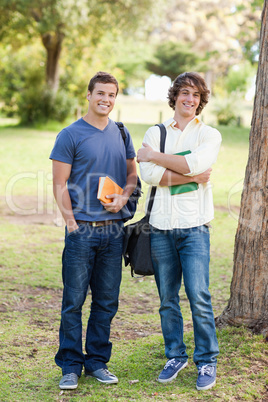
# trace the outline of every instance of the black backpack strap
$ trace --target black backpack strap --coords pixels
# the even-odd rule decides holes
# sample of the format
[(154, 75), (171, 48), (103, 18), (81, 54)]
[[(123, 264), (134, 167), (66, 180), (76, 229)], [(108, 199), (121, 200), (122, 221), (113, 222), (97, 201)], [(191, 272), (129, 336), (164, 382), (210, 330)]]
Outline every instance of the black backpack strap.
[(166, 134), (167, 134), (165, 125), (161, 123), (162, 124), (156, 124), (160, 129), (160, 152), (164, 153), (165, 152), (165, 148)]
[[(167, 135), (166, 128), (164, 125), (165, 124), (156, 124), (156, 126), (159, 126), (160, 130), (160, 152), (164, 153), (165, 149), (166, 133)], [(149, 202), (148, 204), (146, 216), (149, 222), (149, 219), (153, 204), (155, 195), (156, 193), (157, 186), (153, 186), (151, 190), (151, 192)]]
[(121, 133), (121, 135), (123, 139), (123, 140), (125, 144), (126, 138), (126, 134), (124, 128), (124, 124), (121, 122), (115, 122), (119, 129)]

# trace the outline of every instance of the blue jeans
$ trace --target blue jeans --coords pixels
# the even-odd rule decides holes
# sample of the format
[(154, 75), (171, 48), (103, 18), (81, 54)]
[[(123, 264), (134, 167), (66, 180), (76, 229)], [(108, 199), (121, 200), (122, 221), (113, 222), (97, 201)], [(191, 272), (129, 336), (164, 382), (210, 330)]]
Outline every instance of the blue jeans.
[(216, 336), (215, 324), (211, 301), (211, 297), (208, 289), (209, 285), (210, 236), (208, 227), (202, 226), (186, 229), (161, 230), (151, 227), (151, 250), (156, 282), (160, 298), (160, 313), (162, 330), (165, 343), (165, 354), (168, 359), (177, 358), (184, 363), (188, 358), (186, 351), (186, 346), (183, 341), (183, 319), (179, 303), (180, 299), (179, 294), (183, 277), (186, 294), (189, 300), (192, 314), (194, 333), (195, 347), (193, 359), (198, 368), (206, 364), (215, 365), (217, 361), (216, 357), (219, 353), (218, 344)]
[[(66, 229), (65, 240), (65, 245), (62, 258), (63, 294), (60, 329), (60, 346), (55, 358), (56, 364), (62, 368), (62, 374), (75, 373), (80, 377), (84, 365), (86, 372), (94, 371), (100, 368), (106, 368), (111, 355), (112, 344), (109, 340), (111, 322), (117, 311), (122, 268), (122, 252), (124, 233), (123, 222), (118, 222), (107, 226), (93, 227), (88, 224), (79, 224), (79, 228), (69, 234)], [(82, 309), (89, 287), (92, 294), (91, 311), (88, 321), (84, 355), (82, 347)]]

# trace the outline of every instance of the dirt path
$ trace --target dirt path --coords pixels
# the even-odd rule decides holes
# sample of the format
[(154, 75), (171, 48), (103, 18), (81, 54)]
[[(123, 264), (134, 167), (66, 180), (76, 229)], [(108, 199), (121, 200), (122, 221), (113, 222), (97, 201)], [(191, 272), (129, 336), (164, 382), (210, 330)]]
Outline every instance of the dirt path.
[[(22, 195), (24, 196), (12, 196), (12, 199), (8, 199), (4, 196), (0, 196), (0, 217), (9, 222), (15, 224), (26, 224), (24, 225), (33, 224), (48, 225), (63, 226), (64, 222), (53, 198), (52, 194), (44, 200), (42, 197)], [(228, 208), (224, 206), (216, 206), (215, 209), (221, 211), (228, 211)], [(239, 207), (233, 207), (233, 211), (238, 217), (239, 213)]]
[(23, 196), (13, 196), (9, 199), (3, 196), (0, 196), (0, 217), (9, 222), (8, 223), (29, 225), (32, 224), (63, 226), (63, 220), (59, 211), (57, 208), (52, 195), (44, 201), (40, 201), (38, 197), (34, 196), (29, 196), (25, 195)]

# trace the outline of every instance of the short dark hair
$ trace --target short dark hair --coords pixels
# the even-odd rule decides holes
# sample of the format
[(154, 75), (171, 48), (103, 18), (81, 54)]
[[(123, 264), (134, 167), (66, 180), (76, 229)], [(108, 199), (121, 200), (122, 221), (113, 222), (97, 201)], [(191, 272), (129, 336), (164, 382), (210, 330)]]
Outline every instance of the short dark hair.
[(171, 108), (175, 111), (175, 106), (176, 100), (181, 88), (189, 86), (193, 87), (193, 85), (197, 87), (200, 94), (200, 103), (196, 111), (196, 115), (200, 114), (203, 109), (208, 102), (208, 99), (210, 91), (208, 89), (205, 80), (198, 74), (194, 72), (186, 72), (179, 75), (174, 81), (168, 92), (168, 103)]
[(116, 88), (117, 88), (116, 93), (117, 96), (119, 90), (119, 86), (117, 80), (110, 74), (105, 72), (99, 71), (92, 77), (88, 85), (88, 91), (90, 91), (92, 93), (95, 87), (96, 83), (102, 83), (106, 84), (110, 83), (115, 84)]

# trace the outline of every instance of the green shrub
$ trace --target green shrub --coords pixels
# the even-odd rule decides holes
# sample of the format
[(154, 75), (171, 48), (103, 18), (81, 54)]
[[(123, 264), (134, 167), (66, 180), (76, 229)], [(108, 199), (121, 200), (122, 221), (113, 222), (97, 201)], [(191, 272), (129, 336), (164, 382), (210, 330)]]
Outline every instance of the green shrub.
[(20, 98), (18, 102), (18, 114), (20, 117), (22, 124), (31, 124), (38, 121), (44, 121), (52, 119), (52, 120), (63, 122), (72, 111), (74, 105), (72, 100), (70, 96), (64, 91), (60, 91), (56, 94), (49, 89), (42, 87), (40, 88), (36, 87), (32, 87), (26, 89), (21, 92)]
[(234, 111), (233, 110), (232, 105), (228, 103), (221, 103), (216, 106), (214, 112), (216, 116), (218, 125), (231, 125), (236, 123), (237, 119), (237, 117)]
[(52, 117), (55, 120), (62, 122), (73, 112), (75, 105), (75, 104), (72, 97), (65, 91), (63, 90), (59, 90), (61, 91), (58, 91), (56, 96), (54, 100), (53, 110)]

